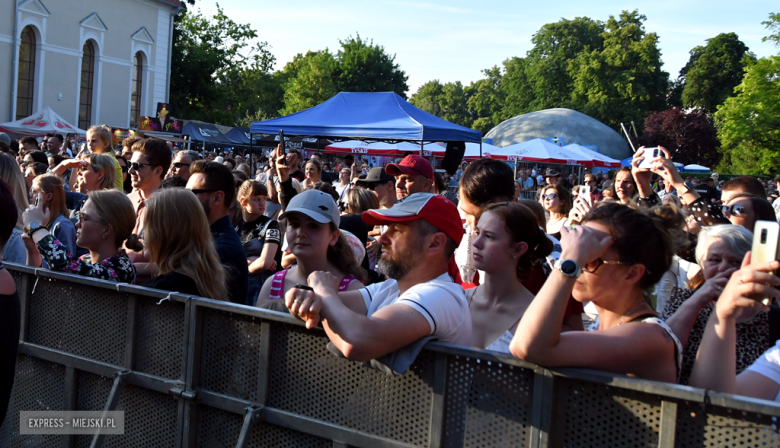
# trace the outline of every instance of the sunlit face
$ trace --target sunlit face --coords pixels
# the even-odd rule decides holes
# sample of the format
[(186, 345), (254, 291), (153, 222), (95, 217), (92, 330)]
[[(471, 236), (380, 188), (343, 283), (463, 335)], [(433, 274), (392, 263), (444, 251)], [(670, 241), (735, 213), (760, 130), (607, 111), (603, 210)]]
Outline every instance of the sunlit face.
[[(148, 157), (139, 151), (135, 151), (131, 160), (129, 170), (132, 186), (137, 189), (147, 188), (153, 186), (155, 182), (159, 181), (159, 174), (154, 171), (156, 167), (150, 166)], [(138, 165), (137, 169), (132, 168), (136, 162)]]
[(339, 231), (332, 232), (328, 223), (320, 223), (301, 213), (293, 212), (287, 215), (288, 223), (286, 231), (286, 235), (287, 241), (292, 253), (298, 257), (325, 257), (329, 246), (335, 245), (338, 239)]
[(35, 204), (37, 200), (39, 194), (42, 194), (43, 206), (44, 209), (48, 209), (51, 202), (53, 198), (53, 193), (45, 193), (40, 187), (39, 183), (33, 180), (30, 191), (30, 195), (29, 199), (31, 204)]
[(106, 229), (107, 225), (98, 214), (97, 210), (91, 200), (87, 199), (80, 211), (79, 215), (79, 219), (76, 224), (77, 232), (77, 245), (86, 249), (98, 249), (104, 240), (103, 236)]
[(527, 250), (527, 245), (518, 245), (507, 230), (504, 221), (494, 213), (489, 211), (482, 214), (474, 231), (475, 237), (473, 244), (474, 249), (473, 254), (475, 267), (480, 270), (491, 272), (504, 269), (508, 265), (516, 265), (519, 257)]
[(622, 202), (627, 202), (634, 196), (635, 187), (631, 173), (627, 171), (622, 171), (617, 174), (615, 181), (615, 188), (618, 198)]
[(704, 258), (701, 263), (701, 266), (705, 280), (709, 280), (719, 273), (732, 269), (740, 269), (742, 260), (741, 257), (736, 256), (729, 251), (721, 238), (710, 238), (706, 249)]
[(559, 194), (554, 188), (548, 188), (543, 191), (542, 198), (542, 204), (547, 211), (554, 212), (558, 212), (560, 209), (562, 204), (561, 199)]
[(742, 209), (741, 214), (731, 213), (727, 213), (726, 216), (732, 224), (739, 225), (744, 227), (752, 232), (754, 229), (756, 218), (755, 212), (753, 208), (752, 203), (749, 198), (741, 197), (742, 198), (732, 199), (725, 204), (731, 209), (741, 207)]
[(312, 163), (307, 163), (305, 167), (305, 169), (304, 173), (306, 178), (311, 180), (312, 181), (318, 181), (320, 176), (319, 172), (316, 166)]
[(265, 212), (266, 208), (266, 203), (267, 197), (264, 195), (258, 195), (247, 198), (241, 198), (241, 204), (243, 209), (247, 212), (252, 214), (261, 215)]
[(105, 172), (95, 170), (93, 166), (89, 163), (80, 169), (78, 175), (78, 181), (84, 185), (87, 191), (94, 191), (100, 189), (100, 182), (105, 178)]
[(404, 277), (423, 260), (419, 253), (426, 245), (428, 237), (423, 237), (417, 232), (415, 221), (405, 223), (389, 223), (387, 231), (380, 235), (377, 241), (381, 244), (382, 254), (378, 266), (381, 272), (390, 278), (398, 280)]
[(401, 199), (415, 193), (419, 193), (423, 192), (426, 193), (430, 191), (431, 181), (424, 176), (419, 174), (415, 175), (403, 174), (396, 176), (396, 189), (397, 197)]
[(94, 153), (100, 153), (104, 152), (107, 148), (107, 144), (101, 139), (93, 132), (87, 132), (87, 146), (89, 150)]
[(468, 201), (468, 200), (461, 188), (459, 195), (460, 199), (458, 203), (458, 207), (462, 210), (465, 216), (466, 222), (471, 229), (475, 229), (478, 221), (482, 213), (482, 208)]
[(340, 172), (340, 180), (342, 184), (346, 184), (349, 183), (351, 173), (349, 169), (342, 169)]

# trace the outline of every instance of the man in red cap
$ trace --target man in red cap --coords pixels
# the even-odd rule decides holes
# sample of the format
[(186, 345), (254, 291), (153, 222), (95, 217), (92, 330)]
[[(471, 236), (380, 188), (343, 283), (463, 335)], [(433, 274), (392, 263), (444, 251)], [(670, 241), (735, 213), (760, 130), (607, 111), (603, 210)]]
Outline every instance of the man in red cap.
[(464, 290), (447, 273), (447, 265), (463, 235), (461, 220), (455, 205), (441, 196), (428, 193), (417, 193), (388, 209), (377, 209), (364, 212), (363, 218), (369, 225), (387, 225), (389, 229), (378, 238), (382, 248), (382, 257), (378, 268), (391, 279), (354, 291), (338, 293), (339, 279), (326, 272), (314, 272), (308, 278), (308, 284), (314, 291), (294, 287), (285, 295), (285, 303), (292, 314), (306, 321), (307, 328), (312, 328), (320, 321), (333, 344), (348, 358), (360, 361), (369, 361), (407, 346), (420, 339), (431, 336), (441, 341), (470, 346), (471, 342), (471, 318)]
[(434, 180), (434, 171), (429, 161), (422, 157), (417, 155), (408, 155), (398, 164), (392, 163), (388, 164), (385, 169), (386, 173), (395, 176), (396, 182), (396, 192), (398, 200), (401, 201), (408, 196), (415, 193), (430, 193)]

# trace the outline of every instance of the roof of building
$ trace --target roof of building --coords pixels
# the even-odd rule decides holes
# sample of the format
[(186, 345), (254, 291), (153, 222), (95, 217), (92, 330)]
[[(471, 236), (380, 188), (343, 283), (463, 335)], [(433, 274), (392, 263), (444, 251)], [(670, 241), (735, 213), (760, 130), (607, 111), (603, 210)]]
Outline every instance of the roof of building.
[(565, 145), (575, 143), (586, 146), (596, 146), (599, 153), (620, 160), (630, 156), (631, 152), (627, 141), (613, 129), (599, 121), (585, 114), (574, 110), (562, 108), (554, 108), (528, 113), (511, 118), (501, 123), (489, 131), (484, 137), (493, 139), (492, 144), (503, 147), (511, 144), (523, 142), (538, 138), (547, 139), (553, 137), (562, 138)]

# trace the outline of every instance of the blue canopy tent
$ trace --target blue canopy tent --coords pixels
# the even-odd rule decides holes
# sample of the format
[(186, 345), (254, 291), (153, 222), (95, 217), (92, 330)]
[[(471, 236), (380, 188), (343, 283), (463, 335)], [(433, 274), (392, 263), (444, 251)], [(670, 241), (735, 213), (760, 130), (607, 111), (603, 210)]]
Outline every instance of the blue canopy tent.
[(235, 127), (223, 136), (237, 144), (242, 145), (249, 145), (251, 140), (250, 137), (250, 130), (247, 128)]
[(251, 134), (277, 134), (281, 128), (285, 134), (326, 138), (333, 140), (370, 140), (426, 142), (443, 141), (481, 142), (482, 132), (454, 124), (419, 109), (408, 102), (394, 92), (341, 92), (324, 103), (294, 114), (251, 124)]

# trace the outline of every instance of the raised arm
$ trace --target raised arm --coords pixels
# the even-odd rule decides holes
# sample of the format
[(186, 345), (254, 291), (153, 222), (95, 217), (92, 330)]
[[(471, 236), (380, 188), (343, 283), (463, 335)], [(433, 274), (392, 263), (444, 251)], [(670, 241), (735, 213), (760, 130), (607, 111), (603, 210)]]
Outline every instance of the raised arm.
[(753, 372), (745, 371), (738, 378), (736, 374), (736, 320), (741, 313), (741, 308), (755, 308), (766, 312), (770, 308), (759, 301), (761, 297), (780, 297), (780, 279), (768, 272), (780, 268), (780, 262), (775, 261), (750, 265), (750, 252), (744, 258), (741, 269), (733, 274), (717, 303), (716, 310), (711, 315), (703, 336), (689, 382), (691, 386), (715, 390), (721, 392), (752, 396), (757, 398), (774, 399), (780, 386), (767, 378)]

